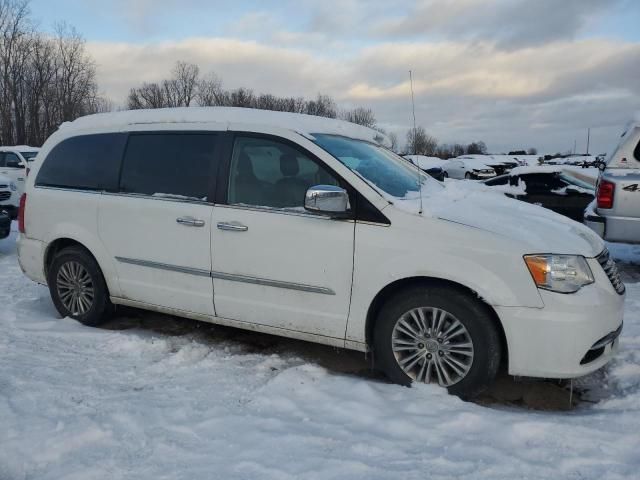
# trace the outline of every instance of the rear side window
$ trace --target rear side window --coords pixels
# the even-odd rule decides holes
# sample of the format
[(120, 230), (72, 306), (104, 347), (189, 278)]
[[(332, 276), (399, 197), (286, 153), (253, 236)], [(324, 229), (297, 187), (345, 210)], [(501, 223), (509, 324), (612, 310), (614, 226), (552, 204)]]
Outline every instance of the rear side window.
[(36, 186), (45, 186), (104, 191), (117, 191), (118, 178), (123, 149), (126, 142), (126, 134), (118, 133), (104, 134), (86, 135), (74, 137), (64, 140), (52, 149), (45, 159), (36, 179)]
[(129, 139), (123, 162), (120, 186), (120, 192), (140, 194), (159, 197), (207, 200), (214, 163), (215, 134), (201, 134), (164, 133), (160, 134), (132, 134)]
[(639, 142), (634, 151), (634, 156), (636, 160), (640, 162), (640, 142)]

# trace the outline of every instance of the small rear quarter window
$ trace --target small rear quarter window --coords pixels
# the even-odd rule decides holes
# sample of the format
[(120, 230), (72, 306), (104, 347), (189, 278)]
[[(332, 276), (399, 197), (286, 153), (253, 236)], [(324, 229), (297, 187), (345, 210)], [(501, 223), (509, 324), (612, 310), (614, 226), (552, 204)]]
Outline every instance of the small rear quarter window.
[(101, 134), (83, 135), (69, 138), (64, 140), (54, 147), (44, 160), (35, 182), (36, 186), (44, 186), (103, 191), (117, 191), (119, 174), (122, 157), (127, 137), (126, 133), (107, 133)]

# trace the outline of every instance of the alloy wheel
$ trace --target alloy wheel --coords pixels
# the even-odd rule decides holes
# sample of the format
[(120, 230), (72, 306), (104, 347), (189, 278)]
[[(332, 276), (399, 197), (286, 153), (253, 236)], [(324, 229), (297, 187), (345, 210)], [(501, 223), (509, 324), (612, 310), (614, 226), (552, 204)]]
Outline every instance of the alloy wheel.
[(92, 279), (85, 267), (78, 262), (74, 261), (70, 261), (61, 265), (56, 276), (56, 285), (60, 301), (72, 316), (80, 316), (85, 314), (91, 309), (94, 299), (94, 287)]
[(407, 312), (399, 318), (393, 328), (391, 341), (392, 345), (392, 350), (397, 362), (406, 375), (416, 382), (435, 383), (447, 388), (457, 383), (467, 375), (473, 363), (474, 353), (473, 342), (469, 333), (466, 328), (457, 318), (447, 311), (433, 307), (418, 307)]

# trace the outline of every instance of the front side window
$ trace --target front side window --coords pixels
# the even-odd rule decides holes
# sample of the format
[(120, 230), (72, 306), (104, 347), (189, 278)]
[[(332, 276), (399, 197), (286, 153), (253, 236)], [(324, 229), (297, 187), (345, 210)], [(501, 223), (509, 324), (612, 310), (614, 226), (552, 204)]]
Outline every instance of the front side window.
[(315, 142), (321, 147), (366, 181), (390, 196), (402, 199), (416, 198), (420, 195), (421, 187), (427, 185), (439, 188), (438, 182), (409, 164), (400, 157), (388, 150), (382, 147), (369, 142), (340, 136), (321, 134), (314, 134)]
[(124, 146), (126, 142), (126, 134), (118, 133), (83, 135), (64, 140), (52, 149), (45, 159), (36, 179), (36, 186), (62, 187), (78, 189), (116, 191), (118, 183), (118, 177)]
[(282, 209), (304, 207), (305, 194), (310, 187), (317, 185), (338, 185), (338, 181), (326, 169), (298, 150), (285, 143), (263, 138), (240, 137), (235, 140), (231, 163), (228, 190), (228, 203)]
[(153, 134), (131, 134), (124, 157), (120, 185), (120, 192), (160, 197), (205, 201), (208, 197), (209, 187), (214, 160), (215, 134), (193, 134), (171, 133)]

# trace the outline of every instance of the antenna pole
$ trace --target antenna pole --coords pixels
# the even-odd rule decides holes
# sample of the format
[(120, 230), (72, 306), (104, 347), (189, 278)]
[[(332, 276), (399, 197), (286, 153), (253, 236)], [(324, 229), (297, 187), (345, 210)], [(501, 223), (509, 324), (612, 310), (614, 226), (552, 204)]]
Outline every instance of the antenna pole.
[(414, 94), (412, 76), (412, 72), (413, 71), (409, 70), (410, 82), (411, 98), (412, 104), (413, 126), (413, 142), (414, 140), (413, 149), (413, 153), (415, 156), (416, 152), (415, 150), (416, 142), (416, 124), (415, 107)]
[(587, 141), (586, 154), (589, 155), (590, 137), (590, 128), (588, 128)]
[[(413, 124), (413, 154), (416, 155), (415, 146), (416, 148), (416, 126), (415, 107), (413, 85), (412, 76), (412, 72), (413, 71), (409, 70), (412, 106)], [(419, 209), (419, 214), (422, 215), (423, 211), (422, 181), (421, 175), (421, 170), (419, 166), (419, 162), (416, 160), (415, 166), (417, 175), (417, 185), (419, 197), (420, 204)]]

